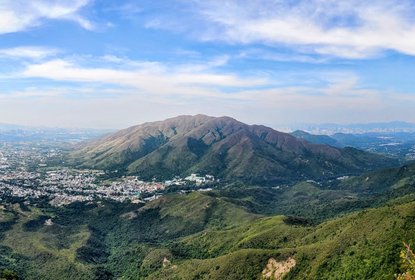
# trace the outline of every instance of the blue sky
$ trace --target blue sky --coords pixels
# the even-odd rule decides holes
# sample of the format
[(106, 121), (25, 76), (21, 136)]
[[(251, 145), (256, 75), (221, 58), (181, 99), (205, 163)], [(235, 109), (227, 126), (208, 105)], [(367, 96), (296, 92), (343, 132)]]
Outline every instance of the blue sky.
[(415, 5), (413, 1), (379, 1), (289, 0), (225, 1), (171, 0), (167, 1), (127, 0), (1, 0), (0, 5), (0, 123), (69, 127), (119, 128), (147, 121), (157, 120), (183, 114), (229, 115), (245, 122), (281, 126), (285, 124), (334, 122), (345, 123), (402, 120), (415, 122), (415, 90)]

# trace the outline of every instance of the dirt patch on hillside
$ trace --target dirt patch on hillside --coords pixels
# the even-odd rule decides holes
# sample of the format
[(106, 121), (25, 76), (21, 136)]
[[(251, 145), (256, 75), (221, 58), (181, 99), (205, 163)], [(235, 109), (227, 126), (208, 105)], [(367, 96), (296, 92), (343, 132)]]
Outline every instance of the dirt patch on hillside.
[(136, 211), (130, 211), (132, 212), (128, 212), (121, 215), (121, 218), (128, 219), (126, 220), (131, 220), (137, 217), (138, 215)]
[(296, 263), (295, 259), (291, 258), (291, 257), (284, 261), (278, 262), (273, 258), (270, 258), (266, 266), (262, 272), (262, 279), (266, 279), (281, 280), (291, 269), (295, 267)]

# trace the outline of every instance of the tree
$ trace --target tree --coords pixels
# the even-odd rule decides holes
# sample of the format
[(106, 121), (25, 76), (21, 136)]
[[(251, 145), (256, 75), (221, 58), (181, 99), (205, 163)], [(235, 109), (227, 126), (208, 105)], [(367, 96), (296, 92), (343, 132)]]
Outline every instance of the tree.
[(3, 269), (5, 270), (0, 270), (0, 280), (18, 280), (19, 278), (16, 273), (7, 269)]
[(396, 279), (399, 280), (415, 280), (415, 255), (411, 249), (409, 245), (404, 242), (405, 249), (403, 249), (400, 253), (401, 263), (401, 267), (404, 272), (398, 275)]

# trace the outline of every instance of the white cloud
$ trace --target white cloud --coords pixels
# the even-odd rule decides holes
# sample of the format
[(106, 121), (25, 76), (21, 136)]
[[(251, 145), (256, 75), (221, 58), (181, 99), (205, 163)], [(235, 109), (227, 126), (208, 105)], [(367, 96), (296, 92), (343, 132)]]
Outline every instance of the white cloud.
[[(364, 115), (365, 121), (378, 121), (400, 119), (415, 121), (412, 114), (414, 101), (405, 100), (405, 104), (401, 105), (394, 99), (383, 99), (383, 93), (361, 88), (347, 76), (345, 82), (338, 78), (336, 82), (313, 89), (306, 87), (278, 87), (266, 89), (257, 89), (243, 90), (228, 94), (219, 91), (215, 94), (198, 96), (200, 90), (192, 93), (199, 98), (184, 99), (174, 94), (161, 96), (140, 94), (133, 90), (103, 90), (85, 85), (82, 89), (78, 87), (70, 88), (30, 88), (8, 94), (0, 94), (1, 105), (0, 118), (3, 122), (10, 122), (31, 125), (99, 127), (107, 128), (112, 127), (125, 127), (147, 121), (152, 121), (182, 114), (192, 114), (203, 113), (211, 115), (230, 115), (245, 122), (262, 124), (275, 122), (282, 123), (304, 122), (304, 118), (309, 122), (324, 122), (328, 119), (333, 122), (359, 122)], [(400, 109), (392, 112), (388, 109), (399, 105)], [(75, 93), (84, 97), (72, 98)], [(342, 89), (338, 93), (336, 89)]]
[[(390, 116), (386, 112), (393, 106), (403, 108), (396, 116), (405, 116), (414, 103), (409, 99), (402, 105), (402, 101), (388, 96), (395, 93), (388, 93), (362, 86), (359, 75), (350, 71), (322, 71), (267, 72), (236, 74), (229, 70), (227, 66), (228, 57), (217, 57), (210, 60), (177, 65), (171, 65), (155, 61), (137, 61), (124, 57), (108, 55), (99, 57), (92, 56), (42, 60), (41, 62), (26, 64), (21, 72), (8, 79), (29, 87), (17, 89), (0, 91), (1, 106), (0, 119), (16, 122), (58, 126), (111, 127), (121, 127), (181, 114), (190, 114), (203, 113), (213, 115), (229, 115), (250, 123), (270, 123), (272, 119), (282, 123), (300, 122), (306, 119), (311, 122), (323, 122), (329, 119), (334, 122), (359, 121), (363, 115), (366, 121), (385, 120)], [(38, 78), (48, 81), (39, 83)], [(401, 119), (410, 120), (409, 116)]]
[(93, 24), (79, 14), (79, 11), (88, 4), (91, 0), (33, 0), (29, 1), (21, 0), (2, 0), (0, 3), (0, 34), (11, 33), (21, 31), (40, 25), (42, 21), (47, 19), (60, 20), (67, 20), (76, 22), (85, 29), (93, 29)]
[(236, 57), (244, 59), (245, 58), (250, 58), (263, 60), (267, 61), (288, 62), (316, 63), (315, 64), (330, 62), (328, 58), (322, 57), (314, 57), (310, 55), (300, 54), (293, 52), (289, 53), (285, 53), (257, 48), (250, 48), (252, 49), (247, 49), (239, 53)]
[[(411, 0), (394, 1), (382, 0), (367, 1), (355, 0), (342, 1), (334, 0), (328, 0), (270, 1), (266, 0), (250, 1), (231, 0), (227, 1), (211, 0), (213, 1), (192, 1), (193, 16), (190, 20), (198, 23), (187, 24), (187, 31), (205, 41), (223, 41), (235, 44), (255, 44), (259, 43), (271, 46), (296, 48), (298, 52), (353, 59), (371, 57), (381, 54), (384, 50), (391, 50), (410, 55), (415, 55), (415, 6)], [(163, 23), (163, 18), (156, 18), (151, 19), (148, 27), (170, 29), (172, 25), (172, 16)], [(183, 22), (187, 17), (175, 18), (176, 22)]]
[(202, 65), (193, 65), (169, 66), (156, 62), (139, 62), (127, 60), (111, 56), (106, 56), (104, 60), (110, 60), (119, 63), (125, 60), (126, 64), (124, 68), (107, 66), (108, 67), (84, 67), (70, 61), (62, 59), (56, 59), (41, 63), (28, 65), (22, 73), (18, 74), (16, 78), (41, 78), (59, 81), (66, 81), (88, 83), (111, 84), (137, 89), (144, 93), (148, 93), (154, 95), (172, 95), (177, 94), (183, 96), (209, 96), (216, 95), (215, 89), (230, 87), (254, 87), (268, 84), (265, 78), (257, 77), (250, 77), (249, 79), (228, 73), (217, 73), (210, 68), (224, 64), (227, 59), (215, 59)]
[[(111, 85), (121, 86), (127, 95), (134, 93), (153, 97), (176, 98), (178, 102), (192, 98), (204, 98), (220, 100), (227, 100), (253, 102), (258, 102), (267, 106), (283, 105), (289, 103), (298, 107), (314, 104), (326, 104), (330, 102), (334, 104), (351, 104), (355, 105), (362, 101), (363, 106), (368, 106), (379, 98), (379, 93), (359, 86), (359, 78), (356, 74), (348, 72), (314, 73), (316, 80), (305, 80), (295, 86), (289, 86), (283, 82), (290, 74), (278, 78), (278, 73), (273, 73), (274, 78), (267, 75), (263, 76), (241, 76), (230, 73), (223, 73), (214, 68), (224, 64), (227, 58), (217, 58), (200, 64), (191, 64), (170, 66), (157, 62), (141, 62), (113, 56), (105, 56), (101, 58), (105, 63), (112, 62), (114, 66), (108, 64), (104, 67), (86, 67), (72, 61), (61, 59), (50, 60), (46, 62), (28, 65), (22, 73), (18, 74), (15, 78), (40, 78), (57, 81), (100, 85), (105, 88)], [(309, 78), (309, 72), (303, 73)]]
[(25, 46), (23, 47), (18, 47), (12, 48), (0, 49), (0, 57), (13, 58), (19, 58), (40, 59), (46, 58), (57, 54), (59, 51), (56, 49), (48, 48), (46, 47)]
[(30, 100), (30, 98), (49, 97), (55, 97), (64, 95), (67, 91), (63, 90), (65, 89), (60, 89), (48, 90), (36, 88), (26, 88), (26, 89), (10, 93), (4, 94), (0, 94), (0, 100), (8, 100), (21, 99), (25, 99)]
[[(369, 89), (360, 86), (360, 77), (354, 73), (342, 71), (318, 72), (301, 71), (293, 73), (289, 72), (276, 72), (270, 71), (246, 74), (239, 74), (223, 71), (220, 67), (227, 64), (228, 56), (217, 57), (207, 61), (190, 64), (170, 65), (155, 61), (135, 61), (125, 57), (108, 55), (97, 58), (87, 57), (86, 62), (93, 61), (95, 66), (84, 66), (82, 56), (76, 60), (64, 59), (54, 59), (37, 63), (27, 64), (22, 72), (13, 74), (15, 79), (39, 78), (61, 82), (73, 82), (79, 88), (87, 87), (91, 85), (99, 85), (101, 90), (116, 87), (128, 94), (134, 93), (156, 98), (168, 99), (175, 98), (180, 102), (194, 98), (211, 98), (219, 100), (235, 100), (253, 102), (265, 102), (264, 104), (280, 103), (284, 99), (287, 103), (290, 99), (295, 103), (308, 105), (316, 102), (324, 104), (324, 99), (335, 100), (339, 105), (341, 100), (355, 104), (359, 99), (366, 106), (380, 95)], [(294, 87), (292, 81), (296, 81)]]

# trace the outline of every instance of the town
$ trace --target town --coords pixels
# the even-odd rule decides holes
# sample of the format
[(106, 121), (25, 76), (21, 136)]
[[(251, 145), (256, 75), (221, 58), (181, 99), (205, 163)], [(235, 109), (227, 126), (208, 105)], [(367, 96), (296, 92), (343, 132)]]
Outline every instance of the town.
[(104, 170), (76, 169), (47, 163), (55, 163), (63, 159), (63, 151), (53, 147), (35, 147), (27, 145), (21, 145), (3, 144), (0, 148), (0, 201), (6, 197), (13, 197), (22, 198), (27, 204), (40, 199), (45, 199), (53, 206), (60, 206), (79, 201), (92, 201), (102, 199), (107, 199), (121, 202), (142, 203), (155, 199), (161, 195), (169, 188), (175, 187), (175, 191), (186, 187), (192, 190), (205, 190), (219, 181), (211, 175), (205, 175), (191, 174), (184, 178), (176, 176), (170, 180), (159, 182), (155, 179), (149, 182), (143, 181), (137, 176), (123, 176), (108, 179)]

